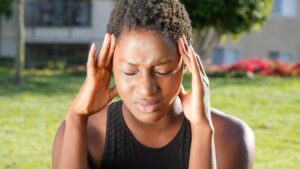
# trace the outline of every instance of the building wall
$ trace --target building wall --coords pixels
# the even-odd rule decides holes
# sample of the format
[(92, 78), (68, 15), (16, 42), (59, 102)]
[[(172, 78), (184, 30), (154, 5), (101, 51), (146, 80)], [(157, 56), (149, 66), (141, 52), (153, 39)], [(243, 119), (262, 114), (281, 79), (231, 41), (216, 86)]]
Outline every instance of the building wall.
[(270, 51), (278, 51), (292, 54), (295, 57), (294, 60), (300, 60), (300, 2), (297, 0), (295, 0), (296, 6), (296, 14), (294, 17), (272, 14), (263, 26), (261, 30), (257, 32), (252, 32), (243, 36), (237, 43), (235, 43), (229, 40), (227, 43), (219, 45), (219, 48), (222, 48), (231, 50), (235, 50), (239, 51), (240, 58), (249, 57), (259, 57), (270, 58)]
[[(87, 27), (26, 27), (26, 43), (29, 44), (54, 44), (70, 44), (74, 43), (79, 44), (89, 44), (96, 41), (99, 45), (103, 41), (106, 30), (106, 26), (109, 19), (110, 14), (114, 4), (112, 0), (98, 0), (96, 1), (92, 1), (91, 26)], [(14, 57), (16, 54), (16, 40), (15, 31), (16, 33), (15, 24), (15, 19), (12, 18), (8, 20), (2, 18), (2, 23), (0, 41), (0, 57)]]
[(26, 32), (26, 36), (27, 42), (36, 42), (47, 43), (51, 42), (64, 43), (90, 43), (94, 41), (99, 43), (103, 38), (106, 31), (106, 25), (108, 21), (110, 13), (113, 7), (113, 2), (110, 0), (99, 0), (97, 1), (92, 1), (92, 15), (91, 26), (83, 28), (79, 27), (75, 27), (47, 28), (48, 27), (27, 28)]
[(15, 34), (16, 30), (16, 25), (15, 21), (16, 21), (15, 17), (17, 16), (13, 15), (8, 19), (4, 17), (1, 18), (0, 23), (1, 21), (0, 28), (0, 57), (12, 57), (16, 55), (16, 44), (17, 46)]
[[(271, 51), (276, 51), (290, 53), (296, 57), (296, 60), (300, 60), (300, 2), (297, 0), (274, 0), (277, 1), (294, 1), (296, 6), (296, 15), (293, 17), (272, 15), (266, 22), (260, 32), (253, 32), (243, 36), (238, 43), (229, 42), (219, 45), (220, 48), (225, 50), (215, 50), (219, 52), (217, 59), (224, 52), (231, 56), (224, 59), (222, 61), (218, 61), (219, 64), (230, 64), (240, 58), (249, 57), (263, 57), (268, 58)], [(110, 13), (113, 7), (113, 0), (95, 0), (97, 1), (92, 1), (91, 26), (82, 28), (83, 27), (26, 27), (26, 44), (54, 44), (59, 45), (68, 44), (89, 44), (93, 42), (100, 44), (103, 40)], [(0, 48), (0, 56), (11, 57), (16, 56), (15, 24), (15, 19), (2, 19), (1, 25)]]

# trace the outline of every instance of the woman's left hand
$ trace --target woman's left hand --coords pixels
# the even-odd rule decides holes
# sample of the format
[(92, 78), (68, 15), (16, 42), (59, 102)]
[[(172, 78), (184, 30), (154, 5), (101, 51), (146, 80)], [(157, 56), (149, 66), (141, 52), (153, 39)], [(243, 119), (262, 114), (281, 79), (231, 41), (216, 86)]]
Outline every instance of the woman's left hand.
[(186, 117), (190, 122), (192, 126), (209, 126), (213, 130), (210, 111), (210, 104), (209, 81), (205, 73), (204, 68), (201, 62), (200, 58), (194, 51), (192, 45), (189, 46), (185, 37), (184, 36), (178, 40), (178, 47), (180, 54), (184, 61), (188, 69), (192, 73), (191, 84), (191, 89), (187, 94), (185, 91), (183, 86), (181, 84), (181, 89), (179, 95), (183, 108), (184, 113)]
[[(191, 124), (192, 134), (193, 135), (192, 139), (190, 155), (189, 168), (211, 168), (216, 169), (217, 167), (215, 148), (214, 139), (214, 128), (212, 122), (210, 108), (210, 103), (209, 82), (205, 72), (199, 56), (195, 53), (193, 47), (188, 45), (187, 41), (184, 37), (179, 39), (178, 43), (178, 47), (180, 54), (184, 61), (188, 69), (192, 73), (191, 84), (191, 90), (186, 94), (182, 85), (181, 90), (179, 94), (183, 107), (184, 114)], [(199, 160), (199, 159), (205, 160), (203, 161)]]

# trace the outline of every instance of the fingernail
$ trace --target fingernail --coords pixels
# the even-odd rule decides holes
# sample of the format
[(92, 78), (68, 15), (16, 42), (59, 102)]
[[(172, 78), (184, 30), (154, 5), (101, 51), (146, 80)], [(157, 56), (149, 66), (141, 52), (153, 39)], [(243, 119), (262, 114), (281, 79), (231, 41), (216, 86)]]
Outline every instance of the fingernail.
[(115, 39), (117, 38), (113, 35), (115, 34), (111, 34), (111, 39)]
[(106, 33), (104, 38), (103, 43), (106, 42), (108, 34)]
[(93, 42), (90, 47), (90, 51), (95, 44), (94, 43), (94, 42)]

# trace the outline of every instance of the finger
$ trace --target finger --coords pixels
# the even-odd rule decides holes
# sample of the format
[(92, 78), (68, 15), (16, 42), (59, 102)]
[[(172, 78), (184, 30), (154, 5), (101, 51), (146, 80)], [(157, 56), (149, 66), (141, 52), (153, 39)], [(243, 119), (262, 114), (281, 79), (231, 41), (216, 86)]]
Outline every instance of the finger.
[(194, 61), (194, 65), (192, 66), (196, 66), (193, 68), (200, 70), (200, 72), (198, 71), (200, 74), (201, 75), (202, 74), (201, 70), (201, 66), (199, 62), (199, 57), (195, 52), (192, 46), (189, 46), (189, 52), (192, 53), (192, 57), (193, 55), (192, 60)]
[(197, 62), (201, 70), (201, 73), (206, 76), (205, 70), (200, 57), (197, 53), (195, 53), (194, 49), (192, 49), (194, 54), (195, 54)]
[(201, 75), (201, 79), (206, 86), (209, 86), (209, 80), (206, 74), (204, 69), (203, 68), (203, 64), (202, 66), (201, 59), (198, 57), (200, 56), (197, 57), (198, 65), (200, 65), (202, 67), (201, 70), (202, 68), (201, 72), (202, 70)]
[(189, 49), (190, 54), (191, 52), (190, 58), (191, 62), (192, 76), (192, 89), (198, 89), (198, 87), (196, 87), (200, 84), (199, 81), (200, 83), (201, 72), (199, 66), (197, 62), (197, 58), (195, 57), (198, 57), (194, 54), (193, 49), (193, 48), (190, 44)]
[(110, 88), (109, 95), (109, 100), (111, 101), (118, 93), (116, 86), (114, 86), (111, 90)]
[(97, 59), (97, 65), (98, 67), (102, 67), (105, 66), (105, 62), (108, 55), (108, 54), (110, 47), (110, 43), (111, 39), (109, 34), (107, 33), (106, 32), (105, 36), (100, 52)]
[(208, 87), (209, 85), (209, 80), (207, 76), (203, 65), (201, 61), (200, 56), (196, 54), (192, 48), (194, 55), (195, 53), (196, 58), (197, 64), (199, 67), (201, 71), (200, 73), (201, 79)]
[(195, 57), (197, 57), (194, 52), (192, 45), (191, 44), (188, 48), (188, 52), (190, 53), (189, 57), (190, 56), (191, 67), (194, 72), (197, 71), (195, 72), (200, 72), (195, 70), (199, 70), (199, 66), (197, 62), (197, 58)]
[(181, 38), (179, 38), (178, 43), (178, 47), (180, 56), (183, 58), (184, 62), (186, 65), (189, 71), (191, 71), (190, 62), (190, 60), (188, 56), (189, 55), (184, 46), (185, 46), (184, 43), (183, 39)]
[(187, 46), (188, 48), (189, 45), (185, 36), (184, 34), (183, 37), (184, 42)]
[(92, 43), (92, 44), (89, 51), (88, 55), (87, 66), (89, 68), (94, 68), (95, 64), (95, 57), (96, 51), (96, 47), (95, 43)]
[(109, 52), (107, 57), (105, 65), (106, 67), (110, 67), (114, 52), (116, 43), (116, 39), (114, 35), (111, 35), (111, 40)]

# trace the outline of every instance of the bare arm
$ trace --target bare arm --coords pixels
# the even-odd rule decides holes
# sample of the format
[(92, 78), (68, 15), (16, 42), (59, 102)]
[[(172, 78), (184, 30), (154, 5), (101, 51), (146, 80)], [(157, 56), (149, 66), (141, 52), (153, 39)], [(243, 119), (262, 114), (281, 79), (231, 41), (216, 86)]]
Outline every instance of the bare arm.
[(90, 167), (88, 163), (87, 140), (87, 118), (77, 117), (71, 113), (67, 115), (64, 125), (61, 132), (63, 133), (59, 136), (62, 136), (56, 141), (61, 141), (60, 146), (60, 150), (56, 147), (55, 146), (57, 154), (53, 154), (59, 156), (55, 159), (57, 160), (53, 163), (53, 168), (74, 168), (89, 169)]
[(192, 73), (191, 82), (191, 90), (187, 94), (184, 90), (183, 85), (179, 95), (181, 99), (185, 115), (190, 122), (191, 123), (192, 137), (189, 164), (189, 169), (216, 169), (216, 158), (215, 154), (214, 133), (214, 127), (212, 123), (210, 109), (210, 105), (209, 82), (199, 56), (195, 53), (193, 47), (188, 45), (187, 41), (183, 35), (183, 38), (180, 38), (178, 42), (178, 47), (180, 54), (184, 61), (188, 69)]
[(64, 122), (59, 129), (53, 147), (53, 169), (64, 169), (68, 168), (77, 169), (87, 169), (91, 168), (88, 159), (89, 154), (88, 149), (88, 136), (87, 125), (89, 116), (104, 109), (117, 93), (116, 88), (109, 89), (109, 84), (111, 76), (112, 58), (115, 46), (115, 38), (111, 35), (107, 34), (100, 52), (99, 56), (95, 58), (96, 48), (95, 44), (92, 45), (89, 53), (87, 65), (87, 75), (85, 80), (76, 97), (73, 101), (69, 108)]
[(209, 83), (199, 56), (194, 51), (192, 46), (189, 46), (184, 36), (178, 40), (178, 48), (183, 59), (192, 75), (191, 82), (191, 90), (187, 93), (185, 92), (183, 86), (179, 95), (183, 104), (184, 114), (191, 123), (192, 137), (189, 164), (189, 169), (252, 169), (254, 160), (255, 146), (254, 134), (250, 128), (242, 121), (232, 117), (222, 115), (219, 121), (215, 122), (216, 128), (213, 124), (212, 120), (210, 104)]
[(216, 141), (216, 146), (218, 169), (252, 169), (255, 157), (255, 137), (253, 132), (247, 124), (240, 120), (234, 117), (225, 114), (216, 110), (213, 110), (213, 120), (215, 125), (216, 135), (215, 139)]
[(192, 138), (190, 152), (189, 168), (192, 169), (201, 168), (206, 169), (210, 169), (214, 168), (215, 165), (213, 164), (212, 160), (212, 143), (213, 145), (212, 138), (214, 133), (208, 125), (206, 126), (191, 126), (192, 128)]
[(52, 156), (52, 168), (54, 169), (58, 168), (59, 161), (61, 148), (62, 143), (64, 135), (65, 127), (65, 121), (63, 121), (60, 126), (56, 134), (53, 145)]

